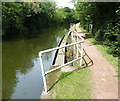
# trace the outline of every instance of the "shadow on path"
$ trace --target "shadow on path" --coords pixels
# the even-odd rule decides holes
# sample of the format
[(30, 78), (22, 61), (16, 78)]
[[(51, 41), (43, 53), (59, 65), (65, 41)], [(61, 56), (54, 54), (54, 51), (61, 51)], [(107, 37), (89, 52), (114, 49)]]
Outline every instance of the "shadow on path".
[(83, 63), (83, 67), (91, 67), (93, 65), (93, 61), (89, 56), (84, 49), (83, 49), (85, 56), (84, 54), (83, 59), (85, 63), (84, 65)]

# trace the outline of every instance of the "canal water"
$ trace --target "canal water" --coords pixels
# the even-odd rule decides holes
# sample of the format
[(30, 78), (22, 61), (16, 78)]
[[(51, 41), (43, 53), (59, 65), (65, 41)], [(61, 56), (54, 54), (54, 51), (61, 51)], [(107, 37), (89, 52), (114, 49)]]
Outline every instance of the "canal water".
[[(40, 64), (38, 55), (39, 51), (47, 49), (54, 47), (56, 47), (59, 43), (62, 37), (66, 34), (68, 30), (68, 26), (58, 26), (54, 27), (45, 29), (41, 29), (27, 33), (15, 34), (17, 35), (12, 35), (4, 39), (2, 43), (2, 71), (3, 78), (2, 83), (3, 85), (2, 89), (3, 99), (39, 99), (43, 88), (43, 84), (41, 72)], [(45, 70), (49, 70), (51, 63), (52, 65), (53, 59), (54, 59), (55, 51), (54, 51), (44, 54), (43, 55), (43, 62), (45, 69)]]

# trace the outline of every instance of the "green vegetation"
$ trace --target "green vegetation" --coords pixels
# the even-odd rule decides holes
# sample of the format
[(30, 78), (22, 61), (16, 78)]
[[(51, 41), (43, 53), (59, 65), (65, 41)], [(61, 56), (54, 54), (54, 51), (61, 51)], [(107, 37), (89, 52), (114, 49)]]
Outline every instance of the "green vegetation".
[[(73, 59), (73, 46), (68, 46), (70, 47), (66, 47), (65, 50), (66, 50), (65, 54), (66, 58), (66, 62), (72, 61)], [(72, 42), (71, 36), (70, 35), (66, 37), (66, 44), (71, 44)], [(73, 65), (73, 63), (70, 64)]]
[[(119, 31), (120, 23), (120, 7), (118, 2), (108, 3), (110, 2), (96, 2), (89, 3), (87, 2), (79, 2), (75, 3), (75, 8), (77, 9), (71, 9), (68, 7), (61, 8), (57, 8), (57, 6), (55, 2), (3, 2), (2, 5), (2, 23), (3, 27), (2, 31), (2, 35), (10, 35), (29, 31), (39, 29), (45, 27), (49, 27), (55, 25), (64, 24), (75, 23), (80, 22), (81, 28), (84, 33), (87, 33), (89, 30), (89, 24), (93, 24), (92, 38), (88, 39), (93, 43), (96, 44), (96, 45), (106, 59), (112, 64), (116, 67), (118, 67), (118, 59), (120, 52), (120, 29)], [(57, 99), (90, 99), (91, 97), (90, 89), (91, 87), (90, 76), (90, 72), (89, 68), (82, 68), (84, 69), (79, 69), (75, 72), (70, 72), (66, 73), (60, 72), (58, 74), (60, 77), (58, 81), (54, 86), (52, 90), (51, 91), (57, 96), (53, 96)], [(68, 48), (68, 53), (66, 54), (69, 59), (72, 60), (73, 56), (73, 50), (70, 48)], [(56, 77), (59, 78), (55, 72), (54, 76), (57, 76), (50, 80), (50, 83), (56, 81)], [(72, 0), (75, 1), (77, 0)], [(69, 39), (68, 42), (70, 41)]]
[(89, 68), (86, 68), (82, 69), (78, 69), (77, 71), (73, 72), (61, 72), (60, 78), (57, 84), (55, 84), (55, 85), (51, 90), (51, 91), (53, 94), (53, 96), (52, 97), (56, 99), (91, 99), (91, 95), (90, 91), (91, 92), (90, 88), (91, 88), (90, 76), (90, 72)]
[(3, 33), (5, 34), (9, 34), (13, 33), (14, 34), (26, 31), (27, 30), (35, 29), (43, 27), (47, 25), (48, 27), (50, 23), (50, 20), (52, 23), (54, 19), (52, 19), (55, 8), (56, 7), (54, 3), (46, 2), (47, 3), (42, 3), (36, 2), (38, 3), (30, 2), (21, 3), (23, 2), (16, 3), (14, 2), (5, 2), (7, 3), (2, 3), (2, 9), (3, 7), (2, 15)]
[(79, 26), (83, 33), (88, 33), (88, 31), (84, 29), (80, 26)]
[(3, 30), (3, 34), (7, 35), (14, 34), (30, 30), (33, 30), (45, 27), (47, 27), (58, 24), (67, 24), (71, 22), (76, 22), (76, 21), (73, 15), (74, 15), (74, 10), (67, 7), (58, 9), (55, 2), (6, 2), (2, 3), (2, 20)]
[(109, 47), (108, 52), (109, 53), (116, 57), (119, 57), (120, 51), (119, 52), (120, 42), (120, 33), (119, 35), (120, 31), (119, 29), (120, 25), (120, 8), (119, 4), (120, 4), (119, 2), (112, 2), (114, 3), (106, 2), (101, 2), (87, 3), (78, 2), (75, 4), (76, 10), (76, 15), (79, 19), (81, 27), (82, 27), (88, 31), (89, 29), (89, 24), (93, 24), (93, 33), (92, 31), (93, 37), (94, 37), (96, 41), (98, 41), (103, 45), (105, 45)]
[[(3, 2), (2, 5), (2, 19), (3, 31), (2, 29), (4, 35), (9, 35), (23, 32), (31, 30), (40, 29), (38, 28), (53, 26), (51, 25), (64, 24), (75, 23), (80, 21), (80, 24), (83, 29), (89, 30), (89, 24), (93, 24), (93, 29), (92, 33), (95, 40), (100, 42), (100, 43), (109, 47), (108, 52), (109, 53), (116, 57), (119, 57), (120, 51), (119, 52), (120, 42), (120, 33), (119, 35), (120, 29), (119, 31), (120, 23), (120, 9), (119, 2), (111, 2), (113, 3), (107, 2), (94, 2), (90, 3), (86, 2), (76, 2), (75, 4), (75, 8), (77, 9), (71, 9), (68, 7), (61, 8), (57, 8), (57, 6), (55, 2)], [(73, 2), (75, 1), (77, 0), (73, 0)]]
[[(50, 79), (48, 80), (49, 84), (49, 88), (50, 86), (53, 88), (51, 89), (50, 90), (50, 98), (55, 99), (91, 99), (91, 73), (89, 68), (81, 68), (77, 65), (74, 65), (72, 62), (72, 65), (75, 70), (74, 72), (66, 72), (56, 71), (48, 75)], [(67, 47), (66, 50), (66, 59), (67, 59), (66, 61), (68, 62), (74, 59), (73, 54), (76, 54), (74, 53), (73, 52), (73, 46), (71, 47)], [(66, 41), (68, 45), (69, 44), (73, 41), (72, 40), (70, 35), (66, 37)], [(85, 60), (82, 61), (85, 63)], [(52, 85), (50, 85), (51, 83)]]
[[(97, 46), (97, 48), (102, 53), (103, 57), (105, 57), (113, 66), (116, 67), (115, 69), (116, 69), (116, 72), (118, 72), (118, 75), (120, 72), (118, 71), (119, 66), (118, 66), (118, 57), (115, 57), (107, 52), (108, 49), (110, 48), (104, 45), (101, 45), (97, 43), (94, 38), (89, 38), (89, 39), (93, 44)], [(119, 76), (119, 75), (118, 76)]]
[[(118, 50), (119, 50), (119, 46), (120, 42), (119, 39), (120, 41), (119, 36), (119, 35), (120, 34), (116, 33), (117, 36), (118, 34), (118, 39), (113, 41), (116, 41), (117, 44), (117, 40), (118, 42), (118, 46), (115, 46), (114, 48), (114, 46), (113, 45), (117, 45), (113, 43), (115, 42), (111, 43), (111, 45), (111, 46), (110, 45), (107, 45), (107, 42), (105, 45), (104, 43), (108, 41), (108, 40), (104, 42), (105, 41), (99, 41), (102, 40), (98, 38), (102, 38), (97, 36), (98, 33), (96, 33), (96, 37), (93, 32), (93, 35), (86, 35), (86, 36), (88, 39), (89, 40), (95, 45), (96, 45), (98, 50), (102, 53), (103, 57), (105, 57), (115, 68), (116, 66), (116, 72), (118, 73), (118, 77), (120, 77), (119, 73), (120, 74), (119, 58), (118, 55), (120, 54), (116, 53), (115, 56), (113, 53), (109, 53), (111, 52), (109, 51), (114, 52), (115, 50), (114, 51), (115, 47), (117, 48), (115, 49)], [(88, 33), (87, 30), (86, 30), (82, 27), (80, 25), (81, 30), (85, 33)], [(119, 29), (117, 29), (117, 31), (118, 33)], [(112, 34), (110, 32), (107, 34)], [(114, 32), (112, 33), (116, 34)], [(117, 12), (119, 11), (118, 9)], [(109, 28), (108, 30), (110, 30)], [(100, 36), (100, 33), (99, 34)]]
[(75, 16), (74, 14), (75, 10), (73, 9), (68, 8), (70, 7), (66, 7), (58, 9), (57, 10), (56, 15), (58, 18), (56, 19), (59, 19), (58, 22), (59, 20), (63, 23), (71, 23), (74, 22), (72, 23), (78, 22), (78, 21)]
[[(119, 75), (120, 72), (118, 70), (119, 67), (118, 64), (119, 66), (118, 61), (118, 57), (114, 57), (113, 55), (108, 53), (107, 51), (109, 50), (109, 47), (105, 45), (103, 45), (98, 41), (96, 41), (91, 35), (87, 35), (85, 36), (89, 39), (87, 40), (91, 40), (89, 41), (98, 47), (96, 48), (102, 53), (103, 57), (105, 57), (115, 68), (116, 66), (116, 71), (117, 71)], [(86, 31), (84, 28), (83, 30), (86, 32)]]
[(119, 2), (111, 2), (113, 3), (107, 2), (96, 2), (92, 3), (84, 2), (76, 2), (75, 4), (75, 8), (77, 9), (71, 9), (68, 7), (61, 8), (57, 8), (57, 6), (55, 2), (4, 2), (6, 3), (2, 3), (2, 19), (3, 31), (2, 29), (4, 35), (9, 35), (37, 29), (44, 27), (48, 27), (53, 25), (64, 24), (75, 23), (80, 21), (81, 28), (82, 26), (85, 30), (89, 31), (89, 24), (93, 24), (93, 29), (92, 33), (95, 40), (100, 42), (101, 44), (106, 46), (110, 48), (106, 51), (116, 57), (119, 57), (120, 51), (120, 33), (119, 35), (120, 29), (119, 31), (120, 23), (120, 9)]
[(74, 48), (70, 47), (67, 49), (66, 56), (68, 60), (69, 58), (69, 61), (68, 62), (72, 60), (73, 60), (73, 49)]

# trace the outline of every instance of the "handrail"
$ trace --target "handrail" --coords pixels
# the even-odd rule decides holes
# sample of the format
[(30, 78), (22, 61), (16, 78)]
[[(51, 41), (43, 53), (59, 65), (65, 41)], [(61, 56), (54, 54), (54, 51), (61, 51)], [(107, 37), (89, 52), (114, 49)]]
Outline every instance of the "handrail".
[(41, 56), (42, 53), (50, 52), (51, 51), (59, 49), (70, 46), (84, 42), (84, 39), (74, 31), (79, 38), (81, 38), (81, 41), (69, 44), (62, 46), (49, 49), (42, 51), (39, 52), (39, 56)]
[(62, 46), (49, 49), (42, 51), (39, 52), (39, 56), (41, 56), (41, 54), (55, 50), (59, 49), (70, 46), (81, 43), (83, 43), (83, 41), (78, 41), (80, 42), (77, 42), (69, 44)]
[(69, 62), (67, 62), (67, 63), (57, 67), (46, 72), (45, 71), (45, 75), (51, 72), (61, 68), (62, 67), (63, 67), (76, 61), (82, 58), (80, 57), (78, 58), (73, 60)]
[[(45, 75), (58, 69), (63, 67), (64, 66), (65, 66), (74, 62), (80, 59), (80, 66), (82, 66), (82, 62), (83, 52), (83, 45), (84, 39), (79, 35), (77, 33), (74, 29), (75, 26), (73, 26), (75, 25), (71, 26), (69, 31), (68, 34), (68, 36), (71, 32), (73, 34), (74, 32), (77, 37), (77, 42), (76, 42), (69, 44), (57, 47), (45, 50), (39, 52), (39, 56), (41, 68), (43, 80), (45, 92), (43, 93), (47, 94), (48, 93), (47, 88), (46, 80)], [(77, 45), (77, 59), (71, 60), (73, 61), (68, 62), (65, 64), (59, 66), (46, 72), (45, 73), (44, 68), (42, 58), (42, 54), (45, 53), (55, 50), (61, 49), (66, 47), (73, 46), (73, 45)], [(81, 50), (79, 49), (78, 44), (81, 44)], [(79, 58), (78, 55), (78, 51), (79, 51), (81, 55)], [(79, 42), (78, 40), (78, 36), (81, 40)]]

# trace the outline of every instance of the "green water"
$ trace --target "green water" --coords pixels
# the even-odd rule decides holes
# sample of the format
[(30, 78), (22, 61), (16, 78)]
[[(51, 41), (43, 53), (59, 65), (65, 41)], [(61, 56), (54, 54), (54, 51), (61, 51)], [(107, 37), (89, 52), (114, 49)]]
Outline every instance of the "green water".
[[(40, 64), (38, 55), (39, 51), (51, 48), (57, 46), (64, 34), (66, 34), (68, 28), (64, 26), (59, 26), (55, 27), (45, 29), (42, 29), (34, 31), (32, 31), (28, 33), (21, 33), (21, 34), (8, 37), (3, 41), (2, 46), (2, 71), (3, 75), (2, 86), (2, 94), (3, 99), (39, 99), (40, 97), (41, 92), (43, 88), (43, 84), (42, 79)], [(53, 52), (47, 53), (43, 55), (43, 59), (45, 70), (48, 70), (53, 61), (55, 52), (54, 50)]]

